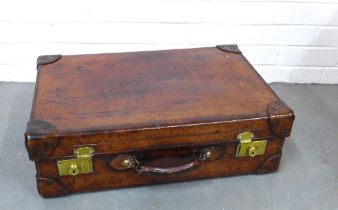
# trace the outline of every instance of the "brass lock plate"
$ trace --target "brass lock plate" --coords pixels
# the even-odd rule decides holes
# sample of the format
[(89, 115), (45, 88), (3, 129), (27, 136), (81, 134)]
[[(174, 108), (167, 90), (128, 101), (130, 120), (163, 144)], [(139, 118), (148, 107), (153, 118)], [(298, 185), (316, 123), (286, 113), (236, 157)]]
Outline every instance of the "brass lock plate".
[(236, 157), (254, 157), (259, 155), (263, 155), (265, 152), (267, 141), (268, 140), (258, 140), (252, 141), (253, 137), (254, 139), (254, 134), (250, 132), (244, 132), (240, 134), (239, 133), (238, 138), (239, 142), (237, 146), (236, 155)]
[(93, 148), (89, 147), (81, 147), (73, 151), (76, 156), (77, 157), (73, 159), (61, 160), (57, 161), (57, 165), (59, 174), (59, 176), (67, 176), (71, 175), (74, 176), (80, 174), (90, 173), (93, 171), (92, 156), (95, 152)]

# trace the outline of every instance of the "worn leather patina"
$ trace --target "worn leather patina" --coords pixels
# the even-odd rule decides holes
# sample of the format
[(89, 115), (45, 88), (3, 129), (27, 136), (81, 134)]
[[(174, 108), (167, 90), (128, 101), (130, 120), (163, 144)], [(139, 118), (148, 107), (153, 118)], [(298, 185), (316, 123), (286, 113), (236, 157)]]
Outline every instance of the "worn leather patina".
[[(236, 45), (221, 45), (216, 47), (155, 51), (102, 54), (89, 55), (45, 56), (39, 59), (38, 70), (35, 93), (30, 120), (27, 125), (26, 144), (30, 159), (36, 162), (38, 186), (39, 192), (43, 197), (52, 197), (72, 193), (141, 185), (257, 173), (269, 173), (278, 169), (284, 141), (290, 134), (294, 117), (293, 111), (273, 92), (243, 55)], [(93, 172), (71, 176), (60, 176), (58, 172), (57, 161), (75, 158), (74, 151), (80, 147), (92, 147), (95, 152), (92, 157)], [(235, 157), (239, 133), (249, 132), (254, 133), (254, 138), (267, 140), (266, 150), (263, 155), (252, 157)], [(123, 167), (132, 164), (121, 157), (131, 157), (138, 163), (130, 167)], [(209, 147), (214, 149), (209, 158), (201, 157)]]

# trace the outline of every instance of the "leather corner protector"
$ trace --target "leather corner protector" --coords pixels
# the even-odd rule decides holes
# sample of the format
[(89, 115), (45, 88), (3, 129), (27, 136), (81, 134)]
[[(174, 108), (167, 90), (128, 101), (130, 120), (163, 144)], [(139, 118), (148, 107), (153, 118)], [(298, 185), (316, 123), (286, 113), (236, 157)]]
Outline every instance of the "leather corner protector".
[(277, 136), (286, 137), (290, 136), (291, 130), (295, 117), (294, 112), (282, 101), (281, 100), (270, 103), (267, 108), (267, 112), (269, 119), (269, 123), (271, 131)]
[(256, 172), (256, 174), (264, 174), (273, 172), (277, 170), (278, 170), (281, 158), (281, 154), (277, 154), (272, 156), (267, 159), (261, 164)]
[(57, 61), (60, 59), (61, 59), (62, 55), (60, 54), (56, 54), (58, 55), (43, 55), (38, 57), (37, 62), (37, 69), (40, 65), (44, 65), (56, 62)]
[(231, 53), (240, 54), (242, 53), (238, 46), (239, 45), (217, 45), (216, 48), (225, 52)]
[(36, 174), (37, 188), (37, 189), (39, 193), (42, 197), (47, 198), (62, 196), (69, 194), (69, 192), (63, 183), (58, 180), (52, 178), (48, 178), (40, 177), (37, 175)]
[(44, 121), (38, 120), (30, 120), (27, 124), (25, 135), (25, 143), (29, 156), (30, 159), (34, 161), (40, 160), (47, 157), (53, 152), (57, 145), (57, 131), (56, 127), (49, 123)]

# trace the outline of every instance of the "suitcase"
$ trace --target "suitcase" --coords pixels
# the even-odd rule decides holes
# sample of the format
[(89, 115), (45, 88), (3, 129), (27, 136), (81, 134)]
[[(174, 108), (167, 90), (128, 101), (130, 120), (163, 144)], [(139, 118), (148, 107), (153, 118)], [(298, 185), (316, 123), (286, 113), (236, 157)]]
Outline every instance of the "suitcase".
[(37, 188), (41, 196), (47, 198), (75, 193), (125, 187), (249, 174), (262, 174), (276, 171), (279, 166), (284, 141), (290, 134), (295, 114), (269, 87), (249, 63), (236, 45), (221, 45), (221, 46), (201, 48), (88, 55), (54, 55), (40, 56), (37, 61), (37, 78), (31, 116), (25, 132), (25, 142), (30, 160), (35, 161)]

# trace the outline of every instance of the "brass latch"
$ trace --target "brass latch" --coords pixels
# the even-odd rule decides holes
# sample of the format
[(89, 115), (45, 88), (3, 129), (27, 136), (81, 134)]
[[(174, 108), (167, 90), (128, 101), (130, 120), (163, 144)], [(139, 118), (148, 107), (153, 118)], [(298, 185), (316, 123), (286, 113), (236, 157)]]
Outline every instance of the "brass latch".
[(254, 138), (254, 134), (250, 132), (243, 132), (238, 135), (238, 140), (240, 141), (237, 146), (236, 155), (236, 157), (245, 157), (249, 156), (250, 157), (254, 157), (258, 155), (263, 155), (265, 152), (267, 141), (265, 140), (258, 140), (252, 141), (252, 138)]
[(63, 160), (57, 161), (58, 171), (60, 176), (66, 176), (70, 175), (74, 176), (80, 174), (91, 173), (93, 170), (92, 160), (92, 156), (95, 152), (93, 148), (89, 147), (80, 147), (74, 151), (74, 153), (77, 157), (74, 159)]

